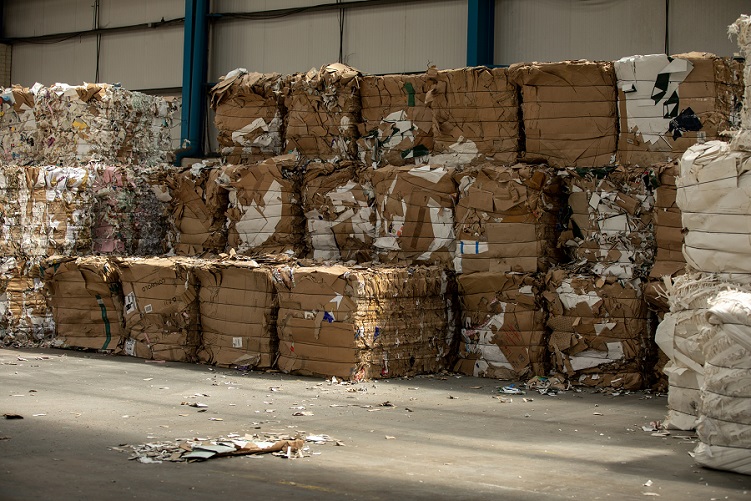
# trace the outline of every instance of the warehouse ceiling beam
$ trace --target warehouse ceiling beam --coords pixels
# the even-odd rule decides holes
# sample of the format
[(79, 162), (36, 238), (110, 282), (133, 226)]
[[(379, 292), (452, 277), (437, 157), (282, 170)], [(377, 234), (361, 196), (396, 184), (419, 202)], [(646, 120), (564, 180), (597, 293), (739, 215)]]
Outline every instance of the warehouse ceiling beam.
[(492, 66), (494, 57), (494, 40), (495, 0), (468, 0), (468, 19), (467, 42), (467, 66)]
[(181, 138), (181, 148), (177, 153), (175, 162), (178, 166), (184, 157), (200, 157), (203, 153), (203, 127), (205, 122), (206, 108), (206, 89), (208, 61), (209, 0), (186, 0), (185, 7), (184, 41), (182, 91)]

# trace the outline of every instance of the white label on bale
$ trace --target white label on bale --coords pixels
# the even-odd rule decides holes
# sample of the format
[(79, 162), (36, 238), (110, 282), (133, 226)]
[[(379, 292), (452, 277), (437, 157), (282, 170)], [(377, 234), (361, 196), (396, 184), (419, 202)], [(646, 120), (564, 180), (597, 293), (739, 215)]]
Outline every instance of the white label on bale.
[(124, 310), (126, 315), (128, 315), (135, 312), (137, 308), (136, 305), (136, 300), (134, 292), (131, 292), (125, 296), (124, 301)]
[(241, 337), (233, 337), (232, 342), (233, 349), (234, 348), (242, 348), (243, 346), (243, 338)]
[(152, 313), (153, 309), (152, 305), (150, 304), (146, 304), (144, 308), (145, 313)]
[(126, 354), (127, 355), (132, 356), (136, 356), (135, 346), (136, 340), (131, 338), (132, 339), (127, 339), (125, 342), (124, 350)]

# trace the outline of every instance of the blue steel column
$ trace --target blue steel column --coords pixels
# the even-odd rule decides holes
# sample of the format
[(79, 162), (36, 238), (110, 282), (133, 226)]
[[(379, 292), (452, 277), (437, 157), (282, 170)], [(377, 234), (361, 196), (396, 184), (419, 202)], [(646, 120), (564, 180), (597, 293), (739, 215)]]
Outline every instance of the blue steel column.
[(179, 165), (182, 158), (187, 157), (195, 157), (203, 155), (203, 129), (205, 117), (206, 91), (208, 59), (208, 34), (209, 0), (186, 0), (185, 7), (184, 41), (181, 128), (181, 148), (178, 152), (175, 164)]
[(494, 63), (494, 40), (495, 0), (468, 0), (468, 19), (467, 42), (467, 66), (492, 66)]

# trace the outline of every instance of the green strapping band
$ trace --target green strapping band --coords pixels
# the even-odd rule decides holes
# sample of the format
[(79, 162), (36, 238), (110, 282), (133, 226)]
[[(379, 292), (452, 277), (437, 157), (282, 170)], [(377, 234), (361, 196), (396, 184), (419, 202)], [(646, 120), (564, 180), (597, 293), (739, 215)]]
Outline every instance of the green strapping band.
[(106, 338), (105, 342), (101, 349), (106, 350), (108, 346), (111, 341), (111, 329), (107, 314), (107, 310), (105, 305), (100, 295), (96, 294), (97, 303), (99, 304), (103, 321), (105, 326)]
[(415, 91), (413, 85), (409, 82), (408, 82), (404, 84), (404, 88), (406, 91), (408, 95), (408, 106), (410, 107), (414, 107), (415, 105)]

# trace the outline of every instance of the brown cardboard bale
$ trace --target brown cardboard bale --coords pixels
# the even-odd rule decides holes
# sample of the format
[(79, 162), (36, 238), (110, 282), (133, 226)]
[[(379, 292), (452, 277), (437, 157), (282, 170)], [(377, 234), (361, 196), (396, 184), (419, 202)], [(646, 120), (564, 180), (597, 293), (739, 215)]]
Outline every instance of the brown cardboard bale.
[(360, 138), (357, 142), (360, 161), (366, 165), (375, 167), (388, 164), (397, 166), (415, 163), (415, 160), (430, 154), (433, 150), (433, 135), (432, 130), (433, 112), (426, 100), (428, 94), (435, 86), (434, 77), (424, 74), (406, 75), (363, 76), (360, 86), (360, 93), (362, 105), (360, 131)]
[(292, 75), (285, 84), (285, 105), (287, 109), (285, 133), (285, 152), (295, 151), (304, 157), (331, 160), (347, 159), (354, 160), (357, 154), (358, 125), (361, 120), (360, 116), (361, 104), (359, 91), (361, 76), (358, 70), (340, 63), (321, 66), (320, 70), (312, 69), (307, 73)]
[(224, 251), (227, 243), (226, 213), (229, 199), (228, 192), (218, 182), (223, 170), (221, 166), (201, 163), (196, 163), (191, 168), (173, 173), (168, 182), (170, 198), (171, 222), (176, 235), (174, 246), (175, 253), (179, 255), (193, 256), (205, 253), (217, 254)]
[(200, 286), (199, 295), (202, 335), (202, 345), (198, 353), (199, 360), (204, 363), (230, 367), (272, 368), (276, 358), (278, 340), (276, 331), (277, 303), (270, 267), (260, 265), (254, 261), (231, 260), (227, 261), (199, 261), (194, 270)]
[(612, 63), (579, 60), (553, 63), (519, 63), (509, 67), (509, 78), (521, 88), (522, 102), (521, 106), (526, 144), (523, 159), (528, 162), (545, 162), (555, 167), (598, 167), (612, 164), (616, 149), (617, 125), (615, 76)]
[(458, 272), (532, 272), (543, 271), (560, 260), (560, 251), (556, 245), (559, 214), (563, 193), (556, 172), (544, 166), (537, 167), (521, 164), (509, 167), (487, 163), (459, 171), (453, 176), (460, 192), (455, 213), (455, 232), (457, 240), (453, 268)]
[(210, 104), (215, 113), (215, 124), (219, 133), (217, 138), (222, 156), (230, 163), (250, 163), (281, 154), (282, 144), (283, 105), (282, 98), (282, 76), (277, 73), (262, 74), (239, 68), (220, 78), (217, 84), (210, 90)]
[(227, 212), (228, 226), (228, 246), (243, 255), (254, 255), (266, 253), (291, 253), (295, 255), (301, 255), (304, 245), (304, 235), (305, 219), (301, 209), (300, 179), (297, 170), (298, 160), (295, 154), (276, 157), (251, 165), (236, 165), (225, 166), (219, 180), (221, 186), (229, 192), (229, 207)]
[(18, 347), (48, 345), (54, 336), (54, 322), (51, 310), (48, 306), (43, 281), (39, 275), (37, 266), (34, 271), (27, 263), (16, 265), (15, 269), (4, 274), (4, 291), (0, 296), (0, 315), (4, 318), (0, 325), (0, 334), (4, 334), (1, 340), (4, 345)]
[(45, 283), (55, 323), (55, 346), (104, 350), (113, 350), (119, 347), (125, 338), (123, 323), (123, 298), (118, 269), (115, 264), (105, 257), (85, 257), (79, 258), (55, 256), (45, 262)]
[(281, 267), (273, 271), (280, 306), (277, 324), (280, 342), (278, 367), (282, 371), (310, 375), (334, 376), (356, 380), (383, 377), (395, 377), (434, 372), (445, 369), (454, 332), (449, 321), (447, 305), (448, 277), (440, 267), (384, 267), (370, 268), (335, 266)]
[(30, 89), (19, 85), (14, 85), (9, 88), (1, 89), (0, 110), (0, 144), (2, 148), (0, 155), (3, 162), (23, 165), (37, 161), (39, 153), (39, 132), (34, 115), (34, 105), (35, 95)]
[(568, 229), (561, 234), (560, 241), (573, 260), (579, 262), (586, 262), (587, 269), (593, 274), (627, 279), (647, 276), (654, 260), (655, 247), (652, 214), (654, 199), (649, 173), (639, 168), (608, 167), (601, 169), (567, 169), (564, 178), (569, 194), (568, 200), (570, 217), (568, 223)]
[(637, 164), (645, 167), (654, 163), (676, 160), (693, 144), (720, 139), (720, 133), (737, 125), (738, 113), (742, 101), (743, 77), (740, 63), (708, 53), (690, 52), (669, 57), (663, 54), (625, 57), (614, 63), (617, 78), (620, 127), (617, 158), (620, 164)]
[(512, 380), (526, 380), (535, 375), (542, 376), (546, 373), (545, 367), (547, 355), (546, 350), (545, 315), (540, 292), (541, 282), (531, 274), (501, 273), (487, 272), (461, 275), (457, 278), (461, 311), (460, 359), (454, 368), (459, 372), (478, 377)]
[(447, 265), (452, 262), (455, 244), (453, 212), (457, 188), (452, 178), (453, 168), (435, 165), (426, 165), (417, 167), (403, 167), (387, 166), (369, 173), (376, 199), (376, 233), (375, 248), (381, 262), (419, 264), (440, 263)]
[(200, 341), (198, 286), (194, 271), (195, 263), (185, 258), (121, 258), (116, 261), (120, 270), (124, 297), (124, 316), (126, 337), (122, 351), (126, 354), (149, 359), (173, 361), (195, 361)]
[(308, 250), (314, 259), (323, 260), (367, 262), (372, 260), (376, 220), (374, 190), (367, 180), (359, 178), (357, 166), (348, 161), (339, 164), (315, 162), (306, 165), (302, 191), (303, 210), (307, 221), (306, 241)]
[(428, 93), (426, 99), (433, 111), (434, 154), (430, 158), (430, 163), (450, 165), (466, 165), (475, 162), (491, 161), (502, 164), (516, 163), (519, 150), (519, 110), (518, 89), (509, 79), (507, 69), (477, 67), (440, 71), (428, 70), (427, 77), (436, 81), (435, 88)]
[(649, 324), (650, 318), (642, 292), (643, 282), (638, 279), (628, 281), (589, 276), (559, 268), (550, 270), (546, 277), (546, 291), (545, 296), (549, 313), (547, 324), (552, 331), (548, 342), (548, 350), (554, 370), (563, 375), (572, 383), (590, 386), (638, 389), (643, 388), (645, 370), (644, 361), (650, 354)]

